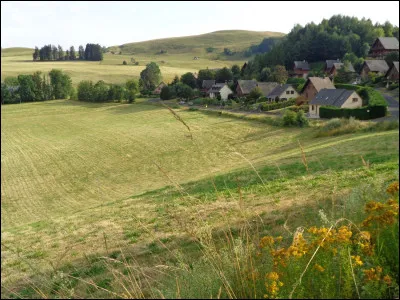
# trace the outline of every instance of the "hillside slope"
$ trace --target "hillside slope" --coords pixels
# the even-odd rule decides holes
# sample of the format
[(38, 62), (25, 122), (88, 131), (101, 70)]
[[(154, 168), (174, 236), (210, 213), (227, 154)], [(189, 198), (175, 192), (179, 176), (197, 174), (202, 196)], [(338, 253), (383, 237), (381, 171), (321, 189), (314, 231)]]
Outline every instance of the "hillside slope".
[(157, 53), (161, 50), (165, 50), (168, 53), (175, 54), (188, 53), (199, 54), (206, 53), (206, 47), (212, 47), (217, 49), (213, 52), (221, 52), (225, 48), (229, 48), (236, 51), (241, 51), (246, 49), (253, 44), (259, 44), (265, 37), (277, 37), (284, 36), (284, 33), (264, 31), (266, 32), (238, 30), (223, 30), (199, 35), (167, 38), (133, 43), (129, 43), (118, 46), (110, 47), (111, 52), (120, 50), (124, 54), (143, 54), (141, 53), (153, 54)]

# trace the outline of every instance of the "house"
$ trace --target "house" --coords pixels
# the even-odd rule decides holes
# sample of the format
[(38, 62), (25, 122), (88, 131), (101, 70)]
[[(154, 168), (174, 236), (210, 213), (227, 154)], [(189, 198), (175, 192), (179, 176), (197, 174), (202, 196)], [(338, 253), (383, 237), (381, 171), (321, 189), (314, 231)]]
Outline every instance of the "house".
[(331, 69), (332, 68), (334, 63), (341, 63), (340, 59), (336, 59), (338, 60), (326, 60), (324, 71), (326, 73), (330, 73)]
[(304, 61), (294, 61), (294, 63), (293, 72), (290, 73), (290, 77), (305, 78), (306, 78), (310, 70), (310, 67), (307, 61), (303, 60)]
[(253, 79), (254, 80), (238, 80), (237, 83), (235, 90), (237, 95), (240, 97), (248, 95), (257, 85), (257, 81)]
[(309, 77), (304, 85), (304, 86), (300, 94), (308, 100), (310, 100), (314, 98), (320, 90), (325, 89), (335, 89), (334, 85), (328, 77), (323, 78), (317, 77)]
[(267, 99), (270, 101), (279, 100), (287, 100), (291, 98), (296, 98), (300, 95), (298, 93), (293, 86), (289, 84), (286, 84), (282, 85), (282, 84), (277, 86), (267, 95)]
[(155, 94), (159, 95), (161, 92), (161, 91), (164, 86), (168, 86), (163, 82), (161, 82), (155, 89), (153, 92), (153, 94)]
[(355, 108), (362, 107), (362, 99), (356, 92), (352, 90), (342, 89), (324, 89), (326, 88), (320, 90), (316, 96), (309, 102), (309, 113), (310, 117), (319, 118), (319, 111), (321, 106), (335, 106), (341, 108)]
[(275, 82), (257, 82), (257, 87), (259, 87), (260, 88), (262, 93), (264, 97), (267, 97), (272, 91), (273, 90), (278, 86), (279, 86), (279, 83)]
[(395, 61), (386, 73), (385, 76), (386, 79), (387, 77), (388, 82), (391, 81), (399, 81), (399, 64), (398, 60), (397, 62)]
[(201, 92), (205, 93), (209, 92), (207, 91), (217, 82), (214, 80), (203, 80), (202, 85)]
[(371, 48), (369, 53), (371, 57), (378, 58), (382, 58), (386, 55), (391, 52), (399, 51), (399, 42), (397, 38), (395, 37), (378, 37), (374, 42)]
[(239, 80), (237, 81), (236, 90), (235, 88), (236, 93), (239, 97), (246, 96), (256, 87), (258, 87), (261, 89), (263, 96), (267, 96), (278, 84), (277, 82), (257, 82), (257, 81), (253, 79), (254, 80)]
[(366, 78), (367, 78), (369, 73), (374, 73), (378, 75), (384, 75), (389, 69), (389, 67), (385, 60), (365, 60), (360, 73), (361, 77)]
[[(335, 62), (332, 66), (329, 73), (330, 75), (335, 76), (337, 75), (337, 70), (338, 70), (344, 67), (345, 65), (346, 64), (339, 62), (341, 63)], [(348, 72), (355, 73), (355, 70), (353, 66), (349, 61), (346, 67), (345, 67), (345, 71)]]
[(217, 83), (213, 85), (212, 86), (208, 91), (207, 94), (209, 94), (209, 97), (212, 98), (216, 98), (218, 94), (221, 96), (221, 100), (227, 100), (229, 95), (232, 94), (233, 94), (233, 92), (228, 86), (226, 83)]

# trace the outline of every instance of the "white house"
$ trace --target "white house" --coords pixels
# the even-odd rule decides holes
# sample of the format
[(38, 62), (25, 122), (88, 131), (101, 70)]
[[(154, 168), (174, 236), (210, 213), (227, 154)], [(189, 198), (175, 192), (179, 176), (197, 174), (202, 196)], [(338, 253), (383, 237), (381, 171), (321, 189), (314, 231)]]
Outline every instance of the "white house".
[(227, 100), (229, 95), (234, 93), (232, 91), (226, 83), (217, 83), (213, 85), (212, 86), (208, 92), (210, 98), (216, 98), (218, 94), (221, 96), (221, 100)]
[(319, 118), (319, 110), (321, 106), (335, 106), (341, 108), (355, 108), (362, 107), (362, 99), (355, 91), (343, 89), (321, 89), (318, 93), (309, 103), (309, 113), (310, 117)]
[(297, 98), (299, 95), (295, 88), (292, 85), (288, 84), (281, 85), (283, 84), (276, 86), (267, 96), (268, 101), (281, 100), (287, 100), (291, 98)]

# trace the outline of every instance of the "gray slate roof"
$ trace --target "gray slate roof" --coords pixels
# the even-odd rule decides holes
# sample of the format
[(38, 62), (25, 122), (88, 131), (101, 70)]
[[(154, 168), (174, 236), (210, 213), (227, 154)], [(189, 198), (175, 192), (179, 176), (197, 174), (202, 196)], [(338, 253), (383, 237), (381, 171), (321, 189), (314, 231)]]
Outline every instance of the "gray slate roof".
[(399, 50), (399, 42), (396, 37), (380, 37), (378, 38), (382, 45), (383, 45), (384, 49), (389, 50)]
[(385, 75), (385, 77), (389, 75), (388, 74), (393, 68), (397, 70), (398, 74), (399, 72), (399, 62), (394, 61), (393, 64), (388, 70)]
[(270, 92), (280, 84), (276, 82), (257, 82), (257, 86), (261, 89), (263, 96), (267, 97)]
[(341, 107), (347, 99), (351, 96), (354, 91), (353, 90), (341, 89), (323, 89), (319, 91), (319, 92), (309, 103), (309, 104), (316, 105), (330, 105), (334, 106)]
[(208, 93), (215, 93), (220, 91), (226, 84), (224, 83), (217, 83), (213, 85), (212, 86), (208, 91)]
[(283, 85), (279, 85), (274, 88), (267, 96), (269, 98), (274, 98), (281, 95), (284, 91), (290, 87), (294, 87), (290, 84), (285, 84)]
[(244, 95), (245, 94), (249, 94), (257, 85), (257, 81), (255, 80), (238, 80), (238, 84), (240, 87)]
[(388, 71), (389, 67), (385, 60), (365, 60), (364, 62), (372, 72), (376, 72), (385, 73)]
[(336, 59), (338, 60), (326, 60), (326, 69), (329, 69), (327, 70), (331, 69), (334, 63), (339, 63), (341, 62), (340, 59)]
[[(337, 71), (338, 70), (341, 69), (344, 65), (344, 63), (333, 63), (333, 65)], [(352, 64), (349, 61), (348, 66), (346, 71), (351, 72), (355, 72), (355, 70)]]
[(294, 61), (294, 62), (295, 67), (293, 68), (305, 70), (310, 70), (310, 67), (307, 61), (303, 60), (304, 61)]
[(215, 84), (215, 80), (203, 80), (202, 85), (202, 89), (206, 89), (208, 90)]

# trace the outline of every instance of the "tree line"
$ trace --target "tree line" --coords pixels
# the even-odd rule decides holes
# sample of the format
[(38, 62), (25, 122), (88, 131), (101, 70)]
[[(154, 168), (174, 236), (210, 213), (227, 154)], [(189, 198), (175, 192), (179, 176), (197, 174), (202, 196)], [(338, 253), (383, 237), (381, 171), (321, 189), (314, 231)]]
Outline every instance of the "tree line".
[(53, 69), (46, 75), (39, 71), (36, 72), (32, 75), (19, 75), (16, 77), (6, 77), (3, 83), (1, 83), (1, 104), (9, 104), (26, 102), (41, 101), (57, 99), (65, 99), (70, 97), (73, 93), (72, 81), (69, 75), (64, 73), (61, 70)]
[(297, 24), (292, 29), (289, 34), (280, 39), (265, 39), (259, 46), (252, 46), (248, 51), (253, 54), (262, 48), (269, 52), (257, 54), (248, 64), (243, 76), (248, 79), (259, 77), (263, 68), (278, 65), (282, 65), (289, 69), (293, 68), (293, 61), (298, 60), (305, 60), (310, 63), (332, 59), (342, 58), (346, 55), (358, 58), (364, 58), (368, 55), (371, 45), (377, 37), (395, 37), (399, 38), (399, 28), (393, 25), (389, 22), (373, 24), (371, 20), (364, 18), (360, 20), (358, 18), (339, 15), (334, 15), (329, 20), (323, 19), (320, 24), (310, 23), (303, 27)]
[(77, 52), (73, 45), (68, 50), (64, 51), (60, 45), (57, 46), (49, 44), (42, 47), (39, 49), (36, 45), (33, 55), (33, 61), (50, 61), (73, 60), (78, 60), (99, 61), (103, 60), (103, 53), (107, 52), (106, 47), (103, 47), (98, 44), (92, 44), (88, 43), (85, 48), (81, 44), (79, 47)]

